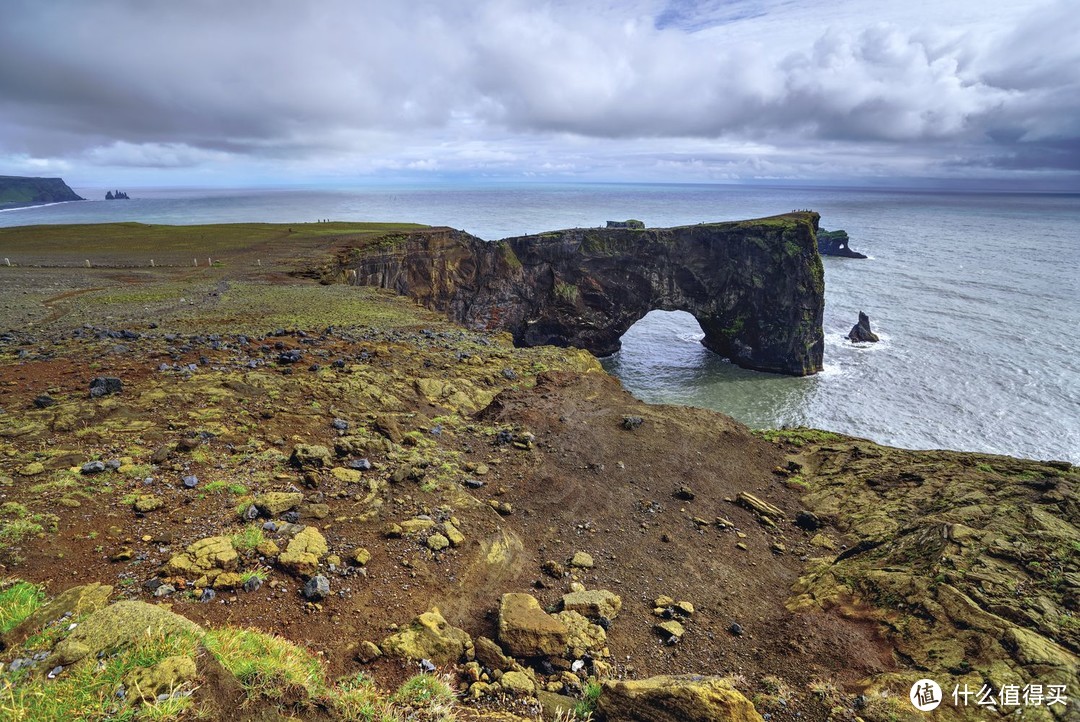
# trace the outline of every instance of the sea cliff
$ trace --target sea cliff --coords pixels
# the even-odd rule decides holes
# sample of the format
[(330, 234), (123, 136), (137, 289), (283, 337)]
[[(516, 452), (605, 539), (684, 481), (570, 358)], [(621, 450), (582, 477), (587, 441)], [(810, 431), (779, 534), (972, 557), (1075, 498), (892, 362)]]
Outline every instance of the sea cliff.
[(15, 176), (0, 176), (0, 209), (17, 208), (50, 203), (85, 200), (79, 196), (60, 178), (23, 177)]

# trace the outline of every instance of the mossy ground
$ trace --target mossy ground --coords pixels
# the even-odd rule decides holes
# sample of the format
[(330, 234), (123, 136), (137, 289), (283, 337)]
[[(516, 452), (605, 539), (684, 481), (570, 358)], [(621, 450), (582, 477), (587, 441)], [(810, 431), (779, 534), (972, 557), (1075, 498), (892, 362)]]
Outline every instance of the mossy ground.
[[(903, 719), (912, 674), (961, 681), (1075, 681), (1077, 547), (1076, 470), (1068, 466), (968, 454), (902, 451), (811, 429), (759, 433), (759, 439), (725, 417), (696, 409), (645, 406), (630, 397), (583, 352), (550, 348), (516, 349), (505, 335), (468, 332), (388, 292), (308, 281), (304, 266), (355, 228), (314, 228), (300, 250), (257, 235), (236, 259), (211, 268), (0, 268), (0, 303), (9, 313), (0, 352), (0, 560), (4, 575), (33, 583), (0, 585), (0, 629), (9, 629), (47, 595), (88, 580), (112, 584), (114, 598), (158, 601), (146, 582), (168, 581), (177, 587), (163, 600), (210, 631), (196, 643), (242, 682), (247, 696), (285, 713), (336, 719), (394, 719), (425, 708), (431, 720), (446, 711), (402, 696), (430, 692), (431, 677), (403, 686), (417, 668), (399, 660), (356, 661), (359, 642), (379, 639), (435, 603), (469, 633), (493, 635), (492, 609), (503, 591), (532, 591), (547, 605), (556, 605), (570, 580), (621, 593), (626, 608), (608, 631), (612, 675), (715, 673), (736, 675), (742, 689), (776, 720)], [(32, 720), (62, 714), (40, 695), (56, 689), (98, 715), (198, 716), (200, 692), (139, 709), (118, 703), (109, 688), (122, 670), (177, 649), (162, 646), (117, 654), (94, 674), (80, 671), (48, 682), (7, 676), (0, 717)], [(260, 493), (300, 491), (299, 522), (320, 529), (336, 562), (319, 562), (333, 593), (316, 605), (299, 595), (303, 581), (280, 566), (264, 542), (287, 543), (245, 516)], [(207, 603), (199, 579), (160, 576), (162, 565), (193, 542), (214, 535), (232, 539), (239, 579), (264, 582), (256, 591), (222, 587)], [(693, 601), (697, 609), (682, 643), (669, 647), (655, 634), (651, 600), (666, 593)], [(554, 579), (540, 570), (581, 550), (594, 554), (597, 568)], [(518, 700), (455, 708), (459, 719), (534, 712)], [(327, 446), (331, 467), (299, 470), (289, 459), (298, 443)], [(465, 542), (439, 551), (430, 548), (424, 522), (451, 523)], [(785, 518), (769, 522), (733, 501), (744, 490), (784, 509)], [(91, 400), (87, 383), (101, 374), (123, 379), (122, 393)], [(46, 648), (67, 632), (56, 625), (30, 638), (22, 649)], [(811, 534), (793, 525), (797, 512), (813, 511), (825, 525)], [(239, 231), (218, 248), (223, 257), (248, 233), (281, 234), (276, 228)], [(388, 536), (386, 526), (410, 521), (421, 530)], [(82, 473), (90, 460), (114, 463), (115, 471)], [(584, 680), (573, 693), (587, 712), (591, 686)], [(362, 565), (348, 560), (361, 547), (370, 555)], [(682, 485), (694, 488), (693, 501), (674, 495)], [(281, 361), (286, 351), (301, 351), (299, 362)], [(371, 469), (346, 468), (362, 456)], [(628, 430), (627, 415), (644, 421)]]

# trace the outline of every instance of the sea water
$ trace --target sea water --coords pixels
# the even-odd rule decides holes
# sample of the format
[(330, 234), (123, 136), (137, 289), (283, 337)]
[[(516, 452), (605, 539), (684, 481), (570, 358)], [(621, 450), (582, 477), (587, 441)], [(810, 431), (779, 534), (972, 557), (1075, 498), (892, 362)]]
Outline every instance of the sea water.
[[(700, 346), (701, 330), (689, 313), (651, 312), (624, 335), (622, 351), (603, 362), (638, 397), (651, 403), (681, 403), (717, 409), (755, 428), (800, 424), (851, 434), (907, 448), (949, 448), (1080, 462), (1080, 195), (978, 194), (860, 189), (783, 188), (722, 185), (514, 184), (341, 189), (255, 190), (127, 189), (133, 200), (80, 202), (0, 212), (0, 226), (125, 220), (177, 224), (259, 221), (292, 223), (321, 220), (409, 221), (460, 228), (487, 239), (635, 218), (655, 227), (757, 217), (807, 208), (821, 212), (823, 228), (848, 230), (853, 248), (871, 256), (865, 260), (826, 258), (825, 371), (805, 379), (741, 370)], [(869, 314), (880, 343), (855, 345), (844, 338), (861, 310)], [(84, 196), (102, 198), (106, 189), (75, 189)]]

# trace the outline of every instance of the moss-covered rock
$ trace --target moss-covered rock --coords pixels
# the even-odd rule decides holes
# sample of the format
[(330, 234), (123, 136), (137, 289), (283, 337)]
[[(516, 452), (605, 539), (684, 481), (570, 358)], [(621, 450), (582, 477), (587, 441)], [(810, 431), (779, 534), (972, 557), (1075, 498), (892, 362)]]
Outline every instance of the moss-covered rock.
[(298, 492), (269, 492), (255, 496), (253, 502), (259, 512), (268, 517), (276, 517), (299, 506), (304, 500), (303, 494)]
[(230, 538), (226, 536), (217, 536), (201, 539), (188, 546), (185, 552), (172, 556), (162, 569), (167, 576), (178, 576), (197, 579), (203, 577), (213, 578), (222, 571), (235, 571), (239, 558)]
[(383, 640), (380, 646), (384, 654), (416, 660), (427, 659), (437, 665), (455, 664), (468, 654), (472, 654), (473, 644), (471, 637), (463, 630), (449, 624), (436, 606), (432, 609), (416, 617), (407, 627)]
[(522, 593), (508, 593), (501, 596), (498, 625), (499, 641), (512, 657), (530, 657), (556, 655), (562, 655), (567, 650), (568, 630), (565, 623), (544, 611), (535, 597)]
[(640, 680), (609, 681), (604, 683), (597, 707), (600, 716), (609, 722), (715, 722), (720, 719), (729, 722), (764, 722), (750, 701), (722, 677), (681, 676), (661, 676)]
[(124, 685), (129, 692), (145, 702), (154, 702), (159, 695), (172, 693), (183, 686), (194, 682), (196, 678), (196, 663), (192, 657), (185, 655), (172, 655), (149, 667), (136, 668), (124, 677)]
[(313, 575), (316, 571), (319, 563), (327, 554), (329, 549), (325, 538), (317, 528), (308, 525), (289, 541), (287, 549), (278, 556), (278, 563), (292, 573), (305, 577)]
[(70, 635), (57, 644), (47, 661), (46, 666), (71, 665), (88, 658), (93, 659), (98, 653), (119, 648), (144, 637), (165, 636), (179, 633), (202, 634), (202, 628), (195, 623), (162, 607), (139, 601), (119, 601), (94, 612), (73, 630)]

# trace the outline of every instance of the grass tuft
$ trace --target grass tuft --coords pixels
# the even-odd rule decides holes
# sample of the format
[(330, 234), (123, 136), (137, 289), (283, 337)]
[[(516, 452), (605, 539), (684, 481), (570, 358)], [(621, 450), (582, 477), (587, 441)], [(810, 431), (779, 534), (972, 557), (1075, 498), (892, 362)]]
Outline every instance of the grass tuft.
[(251, 695), (274, 699), (293, 697), (297, 691), (307, 698), (322, 697), (327, 691), (324, 666), (314, 654), (280, 637), (248, 629), (225, 628), (208, 632), (204, 640), (205, 645), (229, 672), (234, 675)]
[(40, 607), (45, 598), (45, 594), (41, 586), (23, 581), (8, 581), (0, 582), (0, 634), (4, 634), (16, 626)]

